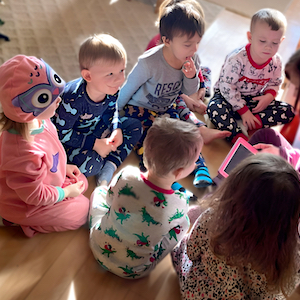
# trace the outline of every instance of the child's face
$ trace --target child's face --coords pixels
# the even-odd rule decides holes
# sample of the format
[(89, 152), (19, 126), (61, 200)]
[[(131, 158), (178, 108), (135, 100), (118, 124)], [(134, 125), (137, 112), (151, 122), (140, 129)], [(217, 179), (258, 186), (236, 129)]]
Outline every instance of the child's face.
[(85, 70), (89, 72), (88, 80), (84, 77), (88, 83), (90, 92), (91, 90), (95, 93), (106, 95), (114, 95), (121, 87), (125, 80), (125, 73), (126, 63), (125, 59), (115, 63), (101, 61), (93, 66), (89, 70)]
[(296, 95), (300, 96), (299, 94), (300, 84), (300, 75), (298, 70), (294, 67), (288, 64), (287, 64), (285, 68), (285, 72), (289, 74), (288, 75), (287, 77), (291, 83), (295, 86), (295, 95)]
[(192, 57), (196, 52), (199, 46), (201, 39), (197, 32), (193, 37), (189, 38), (188, 35), (176, 36), (171, 40), (167, 40), (164, 42), (165, 46), (169, 47), (169, 48), (175, 57), (177, 59), (182, 62), (182, 64), (190, 57)]
[(295, 68), (288, 64), (287, 64), (285, 68), (285, 71), (289, 74), (288, 78), (290, 82), (294, 85), (295, 85), (296, 88), (300, 88), (300, 76), (299, 72), (297, 72)]
[(284, 35), (284, 31), (281, 27), (278, 31), (272, 30), (271, 31), (271, 27), (267, 23), (262, 21), (257, 21), (254, 25), (251, 32), (247, 32), (248, 39), (251, 44), (250, 51), (251, 56), (255, 63), (259, 65), (263, 64), (277, 53), (279, 47), (284, 38), (283, 33)]
[(61, 102), (61, 97), (57, 97), (57, 99), (46, 109), (35, 118), (39, 120), (43, 120), (50, 119), (53, 115), (54, 117), (55, 112), (58, 107), (60, 102)]

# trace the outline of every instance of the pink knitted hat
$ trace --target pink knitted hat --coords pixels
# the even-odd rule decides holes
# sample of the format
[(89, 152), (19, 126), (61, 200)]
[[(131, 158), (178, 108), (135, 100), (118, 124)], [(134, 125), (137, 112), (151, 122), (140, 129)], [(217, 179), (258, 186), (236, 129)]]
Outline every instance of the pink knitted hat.
[(65, 83), (48, 64), (47, 65), (44, 61), (32, 56), (18, 55), (10, 59), (0, 66), (0, 100), (4, 114), (7, 118), (20, 123), (26, 123), (31, 121), (50, 106), (55, 100), (64, 90)]

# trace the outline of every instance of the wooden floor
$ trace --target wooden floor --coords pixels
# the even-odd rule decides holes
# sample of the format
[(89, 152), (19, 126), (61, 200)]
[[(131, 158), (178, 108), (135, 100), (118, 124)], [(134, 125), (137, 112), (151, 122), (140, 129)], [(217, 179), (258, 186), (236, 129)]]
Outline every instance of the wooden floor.
[[(40, 234), (31, 239), (26, 238), (19, 227), (9, 228), (0, 227), (0, 300), (7, 300), (59, 300), (113, 299), (124, 300), (138, 299), (145, 300), (180, 300), (180, 294), (176, 276), (171, 263), (170, 256), (166, 257), (157, 267), (149, 277), (132, 281), (121, 279), (98, 266), (89, 248), (87, 227), (83, 227), (76, 231), (47, 234)], [(246, 42), (246, 32), (249, 26), (249, 19), (239, 16), (224, 10), (218, 17), (216, 21), (208, 30), (202, 40), (199, 51), (203, 63), (212, 69), (213, 77), (213, 82), (215, 82), (226, 54), (237, 46)], [(300, 0), (294, 0), (286, 14), (289, 22), (287, 37), (280, 49), (284, 63), (294, 50), (300, 36), (300, 23), (299, 19), (300, 5)], [(218, 140), (204, 146), (203, 153), (212, 177), (216, 175), (218, 167), (226, 155), (230, 146), (224, 141)], [(203, 191), (195, 189), (192, 185), (192, 176), (182, 181), (183, 185), (190, 189), (199, 197), (210, 190)], [(135, 157), (131, 154), (123, 165), (136, 163)], [(89, 196), (94, 187), (92, 180), (90, 180), (90, 187), (85, 195)]]

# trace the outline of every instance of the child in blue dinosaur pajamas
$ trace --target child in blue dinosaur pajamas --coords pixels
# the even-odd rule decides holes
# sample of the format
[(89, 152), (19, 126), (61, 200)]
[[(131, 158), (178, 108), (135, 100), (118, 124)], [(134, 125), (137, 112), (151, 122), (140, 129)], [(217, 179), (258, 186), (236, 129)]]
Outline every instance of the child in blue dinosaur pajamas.
[(220, 130), (228, 130), (232, 133), (228, 139), (233, 143), (240, 137), (248, 141), (248, 135), (243, 132), (241, 127), (237, 121), (240, 119), (250, 134), (254, 130), (265, 127), (269, 127), (284, 124), (289, 122), (293, 119), (294, 115), (292, 106), (284, 102), (275, 99), (282, 81), (282, 64), (280, 56), (277, 52), (280, 45), (283, 40), (286, 27), (286, 19), (284, 15), (278, 11), (273, 9), (261, 9), (252, 16), (250, 30), (247, 34), (249, 42), (247, 45), (235, 50), (227, 56), (221, 70), (220, 77), (214, 87), (214, 95), (208, 104), (207, 111), (209, 117), (212, 123)]
[(69, 163), (77, 165), (82, 173), (86, 176), (96, 175), (97, 185), (109, 183), (116, 169), (128, 155), (141, 136), (141, 124), (138, 120), (126, 117), (120, 117), (116, 108), (116, 103), (119, 89), (125, 80), (126, 52), (121, 43), (110, 35), (100, 34), (89, 37), (82, 43), (79, 53), (79, 61), (82, 77), (67, 83), (62, 97), (62, 101), (53, 120), (57, 128), (59, 137), (66, 151)]
[[(140, 141), (139, 141), (137, 153), (142, 156), (143, 151), (142, 144), (148, 130), (156, 116), (167, 115), (172, 118), (179, 118), (183, 111), (176, 106), (176, 100), (180, 101), (185, 106), (184, 101), (178, 98), (179, 95), (184, 94), (190, 95), (196, 93), (199, 88), (199, 81), (198, 74), (200, 66), (198, 56), (195, 54), (197, 50), (204, 31), (204, 19), (192, 3), (176, 3), (176, 1), (171, 0), (161, 14), (159, 29), (163, 44), (150, 49), (140, 56), (138, 62), (130, 73), (124, 86), (121, 88), (118, 100), (118, 110), (125, 109), (125, 115), (139, 119), (142, 123), (144, 132)], [(215, 130), (207, 128), (204, 123), (196, 119), (193, 114), (185, 107), (183, 119), (197, 124), (205, 142), (207, 137), (211, 139), (228, 136), (229, 132), (219, 132)], [(200, 155), (194, 172), (195, 176), (193, 183), (196, 187), (205, 187), (213, 183), (202, 156)], [(178, 153), (178, 157), (182, 154)]]
[(165, 117), (156, 119), (149, 130), (144, 143), (144, 162), (148, 172), (142, 173), (138, 167), (126, 166), (114, 177), (108, 189), (103, 186), (97, 187), (91, 196), (90, 219), (90, 245), (95, 258), (102, 267), (121, 277), (134, 279), (146, 276), (174, 247), (181, 239), (189, 228), (188, 210), (189, 206), (186, 194), (174, 188), (174, 182), (189, 175), (195, 167), (195, 163), (198, 158), (203, 145), (202, 138), (197, 126), (181, 120)]

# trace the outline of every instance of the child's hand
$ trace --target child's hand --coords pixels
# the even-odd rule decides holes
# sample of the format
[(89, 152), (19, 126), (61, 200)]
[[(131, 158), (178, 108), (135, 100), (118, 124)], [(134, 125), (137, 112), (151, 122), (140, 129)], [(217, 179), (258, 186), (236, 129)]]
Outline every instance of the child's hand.
[(201, 98), (202, 92), (204, 92), (203, 96), (205, 94), (205, 88), (201, 88), (203, 89), (200, 89), (195, 93), (188, 96), (191, 98), (198, 103), (199, 103), (199, 100), (202, 100), (204, 99), (204, 96), (203, 99)]
[(73, 184), (67, 186), (63, 188), (65, 194), (65, 198), (70, 197), (76, 197), (83, 193), (85, 186), (83, 181), (80, 181)]
[(261, 96), (253, 97), (252, 99), (259, 102), (258, 103), (257, 106), (251, 111), (254, 113), (258, 113), (262, 111), (272, 102), (274, 98), (272, 94), (268, 93), (266, 94)]
[(253, 145), (253, 147), (261, 152), (269, 153), (280, 156), (280, 152), (279, 148), (271, 144), (267, 144), (259, 143), (260, 144)]
[(194, 99), (196, 97), (192, 97), (194, 98), (191, 97), (196, 95), (194, 94), (190, 96), (185, 95), (187, 94), (181, 94), (180, 96), (184, 101), (186, 105), (191, 111), (195, 111), (198, 106), (199, 108), (200, 104)]
[(196, 68), (193, 60), (192, 57), (188, 57), (186, 61), (184, 63), (182, 69), (182, 71), (186, 77), (190, 79), (195, 77), (196, 75)]
[(206, 89), (204, 88), (200, 88), (197, 93), (197, 97), (198, 99), (203, 101), (205, 96)]
[(249, 109), (248, 111), (241, 115), (242, 121), (243, 121), (243, 125), (249, 130), (255, 129), (256, 127), (255, 123), (258, 123), (256, 124), (261, 125), (259, 121), (253, 114)]
[(66, 166), (66, 176), (70, 178), (75, 184), (78, 180), (78, 176), (79, 177), (81, 173), (77, 166), (76, 165), (68, 164)]
[(111, 135), (108, 139), (108, 141), (111, 146), (112, 151), (116, 151), (119, 146), (123, 143), (123, 137), (122, 130), (119, 128), (117, 128), (117, 129), (113, 131)]
[(101, 157), (105, 158), (111, 151), (116, 151), (112, 149), (116, 148), (110, 144), (108, 138), (104, 138), (102, 139), (96, 139), (94, 145), (93, 150), (95, 150)]

